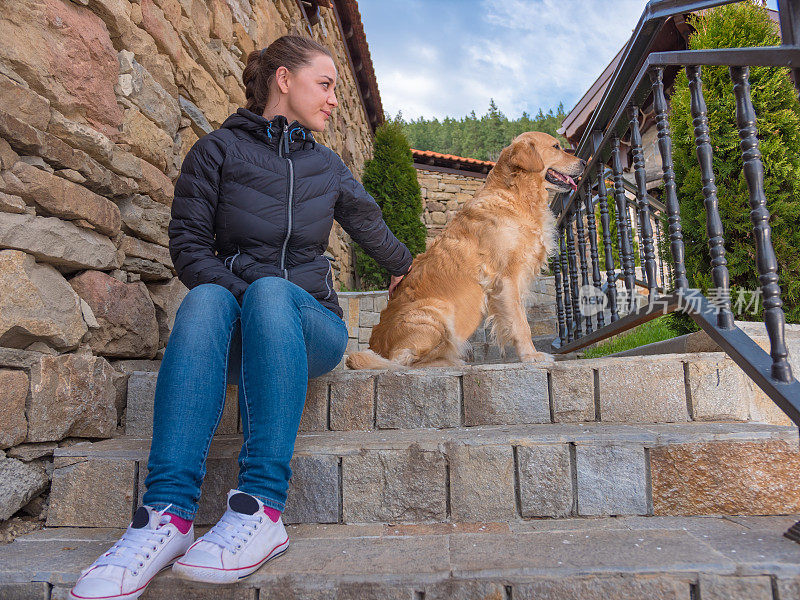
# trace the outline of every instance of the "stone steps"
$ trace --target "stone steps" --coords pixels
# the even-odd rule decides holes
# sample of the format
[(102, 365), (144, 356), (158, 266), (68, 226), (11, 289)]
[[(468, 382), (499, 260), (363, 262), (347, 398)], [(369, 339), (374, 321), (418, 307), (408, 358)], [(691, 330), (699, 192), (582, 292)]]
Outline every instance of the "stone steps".
[[(466, 426), (580, 422), (657, 423), (700, 421), (746, 421), (791, 425), (791, 421), (750, 381), (739, 367), (722, 352), (659, 356), (559, 361), (551, 365), (498, 364), (388, 372), (338, 370), (310, 381), (300, 431), (329, 431), (443, 428)], [(135, 372), (128, 380), (126, 436), (149, 437), (152, 433), (153, 406), (157, 372)], [(225, 408), (218, 434), (241, 433), (236, 386), (229, 386)]]
[[(369, 431), (309, 432), (298, 434), (291, 466), (293, 473), (285, 516), (287, 523), (422, 523), (476, 521), (518, 521), (541, 517), (624, 515), (781, 514), (800, 512), (800, 455), (797, 428), (753, 423), (698, 423), (630, 425), (592, 424), (539, 424)], [(56, 449), (47, 525), (93, 527), (97, 522), (126, 527), (144, 489), (149, 440), (126, 437)], [(240, 436), (220, 436), (214, 439), (207, 463), (198, 524), (214, 523), (224, 509), (226, 491), (236, 486)]]
[[(304, 525), (287, 527), (291, 542), (287, 552), (235, 586), (214, 586), (184, 582), (167, 570), (154, 579), (141, 600), (289, 600), (507, 600), (564, 600), (612, 598), (624, 600), (795, 600), (800, 594), (800, 546), (780, 536), (798, 517), (693, 518), (642, 517), (462, 523), (439, 525)], [(20, 538), (0, 550), (0, 597), (9, 600), (64, 600), (80, 572), (120, 536), (120, 529), (48, 528)]]

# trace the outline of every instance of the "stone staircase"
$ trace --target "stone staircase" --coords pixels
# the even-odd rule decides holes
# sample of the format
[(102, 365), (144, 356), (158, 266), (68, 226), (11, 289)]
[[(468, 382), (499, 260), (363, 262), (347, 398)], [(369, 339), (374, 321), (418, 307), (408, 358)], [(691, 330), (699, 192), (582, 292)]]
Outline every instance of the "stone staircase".
[[(293, 472), (285, 516), (292, 542), (286, 557), (269, 563), (240, 585), (221, 588), (187, 584), (164, 572), (142, 598), (345, 599), (497, 599), (638, 598), (786, 600), (800, 596), (800, 546), (781, 537), (800, 512), (798, 431), (723, 353), (702, 353), (560, 361), (552, 365), (481, 364), (400, 372), (335, 371), (311, 382), (291, 465)], [(156, 372), (136, 372), (129, 378), (125, 436), (56, 449), (47, 527), (0, 549), (0, 598), (63, 599), (81, 569), (97, 557), (128, 523), (141, 497), (147, 467)], [(210, 451), (197, 522), (201, 532), (222, 514), (227, 490), (235, 486), (240, 438), (236, 389), (230, 386), (224, 415)]]

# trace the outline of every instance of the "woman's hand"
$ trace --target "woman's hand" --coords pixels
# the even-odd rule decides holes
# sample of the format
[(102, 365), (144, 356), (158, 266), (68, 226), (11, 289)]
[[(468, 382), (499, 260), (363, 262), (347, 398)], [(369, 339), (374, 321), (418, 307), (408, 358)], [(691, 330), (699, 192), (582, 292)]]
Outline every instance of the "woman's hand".
[[(403, 279), (404, 275), (399, 276), (391, 276), (390, 283), (388, 290), (389, 299), (391, 298), (394, 291), (397, 286)], [(410, 267), (409, 270), (406, 274), (407, 274), (411, 271)]]

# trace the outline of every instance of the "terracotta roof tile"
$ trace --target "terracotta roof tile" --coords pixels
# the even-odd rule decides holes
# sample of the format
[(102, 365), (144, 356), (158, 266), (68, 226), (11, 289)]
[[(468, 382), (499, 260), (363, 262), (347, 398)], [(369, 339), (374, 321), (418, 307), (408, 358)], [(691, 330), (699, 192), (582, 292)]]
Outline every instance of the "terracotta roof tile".
[(452, 162), (456, 162), (467, 165), (473, 165), (491, 168), (496, 164), (494, 162), (481, 160), (453, 155), (421, 150), (411, 149), (412, 155), (415, 159), (420, 158), (430, 158), (437, 160)]

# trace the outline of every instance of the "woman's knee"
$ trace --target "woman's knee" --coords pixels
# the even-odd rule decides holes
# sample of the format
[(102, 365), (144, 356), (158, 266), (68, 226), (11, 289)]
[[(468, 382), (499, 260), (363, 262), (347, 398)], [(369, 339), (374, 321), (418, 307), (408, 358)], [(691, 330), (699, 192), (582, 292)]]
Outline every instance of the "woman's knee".
[(299, 288), (294, 284), (280, 277), (262, 277), (249, 285), (244, 295), (242, 307), (255, 303), (261, 304), (268, 303), (271, 307), (276, 308), (282, 306), (287, 306), (295, 304), (296, 293)]
[(238, 315), (240, 308), (235, 296), (226, 288), (220, 285), (208, 283), (194, 287), (186, 294), (179, 307), (176, 319), (182, 314), (191, 314), (194, 318), (201, 315), (223, 317), (227, 317), (227, 320), (235, 319)]

